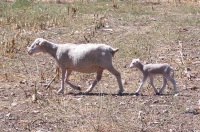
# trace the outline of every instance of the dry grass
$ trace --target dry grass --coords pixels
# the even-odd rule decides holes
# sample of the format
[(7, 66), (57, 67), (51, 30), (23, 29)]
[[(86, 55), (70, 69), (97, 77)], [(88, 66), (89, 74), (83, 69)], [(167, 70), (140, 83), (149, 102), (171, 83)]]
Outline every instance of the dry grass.
[[(102, 0), (97, 2), (93, 1), (87, 2), (83, 1), (72, 3), (59, 4), (33, 3), (19, 7), (15, 6), (11, 3), (0, 2), (0, 69), (0, 127), (2, 131), (111, 131), (115, 132), (128, 131), (200, 131), (199, 123), (200, 123), (198, 111), (200, 106), (199, 93), (199, 59), (200, 43), (199, 38), (200, 28), (199, 14), (200, 10), (199, 5), (195, 3), (191, 4), (173, 3), (161, 3), (145, 1), (140, 2), (131, 0), (125, 1), (106, 1)], [(102, 79), (92, 92), (91, 94), (85, 95), (77, 94), (77, 91), (73, 90), (66, 86), (67, 92), (71, 94), (55, 95), (61, 83), (58, 77), (51, 85), (48, 91), (45, 88), (56, 74), (56, 68), (55, 61), (46, 54), (40, 54), (33, 57), (28, 56), (26, 47), (37, 37), (43, 37), (54, 42), (61, 43), (67, 42), (80, 43), (92, 42), (97, 43), (106, 43), (114, 47), (118, 47), (120, 50), (114, 58), (113, 62), (115, 67), (121, 72), (126, 92), (121, 96), (117, 96), (117, 83), (114, 76), (105, 71)], [(133, 96), (138, 86), (141, 76), (140, 72), (128, 68), (132, 58), (139, 58), (144, 62), (166, 62), (171, 64), (175, 70), (175, 76), (180, 94), (177, 96), (170, 95), (173, 91), (171, 84), (166, 89), (163, 96), (154, 96), (153, 89), (146, 83), (142, 90), (142, 96)], [(94, 79), (94, 74), (82, 74), (74, 72), (70, 79), (73, 82), (81, 86), (83, 92)], [(161, 78), (156, 78), (156, 86), (161, 86)], [(198, 113), (191, 113), (194, 109)]]

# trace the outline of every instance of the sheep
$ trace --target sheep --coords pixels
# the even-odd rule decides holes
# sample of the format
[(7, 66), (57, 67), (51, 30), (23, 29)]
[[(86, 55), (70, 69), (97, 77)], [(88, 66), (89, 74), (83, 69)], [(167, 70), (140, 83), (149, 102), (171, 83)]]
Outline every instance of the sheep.
[[(137, 68), (143, 73), (143, 77), (142, 81), (135, 94), (138, 95), (140, 91), (142, 86), (148, 77), (150, 78), (150, 85), (153, 87), (154, 91), (157, 95), (162, 94), (162, 93), (166, 86), (167, 80), (169, 80), (173, 85), (174, 89), (174, 93), (177, 94), (176, 83), (175, 79), (174, 78), (174, 71), (172, 67), (168, 64), (167, 63), (157, 64), (150, 64), (142, 65), (140, 61), (140, 59), (133, 59), (130, 65), (130, 68)], [(162, 75), (163, 79), (163, 83), (161, 89), (158, 91), (155, 87), (153, 81), (153, 76), (158, 74)], [(172, 76), (170, 75), (171, 71), (173, 73)]]
[(91, 92), (95, 85), (101, 80), (102, 76), (103, 70), (106, 69), (116, 77), (118, 83), (119, 89), (118, 94), (122, 94), (123, 90), (124, 91), (121, 79), (121, 74), (113, 67), (112, 62), (112, 58), (114, 55), (118, 50), (118, 48), (112, 48), (112, 47), (105, 44), (94, 44), (90, 43), (86, 44), (74, 44), (70, 43), (62, 44), (56, 44), (48, 41), (42, 38), (37, 38), (28, 49), (28, 54), (31, 55), (41, 52), (47, 53), (51, 56), (56, 60), (57, 64), (61, 70), (62, 74), (61, 81), (61, 88), (56, 92), (59, 94), (63, 94), (64, 92), (64, 80), (72, 88), (77, 90), (81, 90), (80, 87), (73, 84), (68, 81), (68, 79), (72, 71), (77, 71), (83, 73), (92, 73), (96, 72), (96, 78), (86, 91), (83, 93), (87, 93)]

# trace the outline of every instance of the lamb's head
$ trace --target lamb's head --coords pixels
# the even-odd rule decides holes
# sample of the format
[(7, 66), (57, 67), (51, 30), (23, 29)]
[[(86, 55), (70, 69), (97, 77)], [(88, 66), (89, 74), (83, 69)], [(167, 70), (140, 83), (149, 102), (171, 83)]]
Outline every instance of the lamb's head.
[(38, 53), (43, 51), (42, 48), (42, 44), (43, 46), (46, 41), (46, 40), (42, 38), (38, 38), (36, 39), (35, 40), (31, 45), (32, 46), (28, 47), (28, 54), (30, 55), (34, 55), (32, 54)]
[(138, 67), (139, 62), (140, 64), (140, 59), (139, 58), (137, 59), (133, 59), (130, 65), (130, 68), (134, 68)]

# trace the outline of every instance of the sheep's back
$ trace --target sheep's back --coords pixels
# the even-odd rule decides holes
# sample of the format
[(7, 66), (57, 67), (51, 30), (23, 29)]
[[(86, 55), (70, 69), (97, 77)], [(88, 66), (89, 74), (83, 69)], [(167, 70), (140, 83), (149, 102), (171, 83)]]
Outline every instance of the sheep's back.
[(105, 44), (71, 44), (65, 52), (67, 52), (68, 55), (67, 55), (69, 59), (66, 61), (68, 61), (66, 65), (70, 65), (70, 69), (72, 69), (76, 71), (90, 73), (95, 72), (100, 69), (102, 69), (105, 62), (108, 63), (106, 62), (110, 63), (112, 56), (110, 49), (111, 47)]

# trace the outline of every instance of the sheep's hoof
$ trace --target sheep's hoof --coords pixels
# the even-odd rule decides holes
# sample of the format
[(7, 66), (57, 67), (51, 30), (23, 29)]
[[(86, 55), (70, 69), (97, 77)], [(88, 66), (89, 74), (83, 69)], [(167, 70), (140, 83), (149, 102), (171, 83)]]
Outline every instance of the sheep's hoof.
[(78, 85), (76, 89), (80, 91), (81, 91), (81, 89)]
[(123, 90), (122, 90), (117, 93), (119, 94), (117, 95), (122, 96)]
[(89, 95), (89, 92), (80, 92), (81, 95)]
[(125, 89), (121, 89), (118, 91), (118, 95), (122, 95), (122, 94), (124, 90)]
[(117, 92), (119, 93), (116, 95), (121, 96), (123, 95), (122, 92)]

